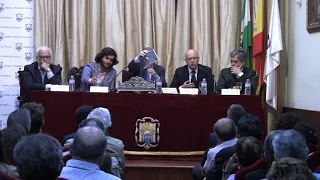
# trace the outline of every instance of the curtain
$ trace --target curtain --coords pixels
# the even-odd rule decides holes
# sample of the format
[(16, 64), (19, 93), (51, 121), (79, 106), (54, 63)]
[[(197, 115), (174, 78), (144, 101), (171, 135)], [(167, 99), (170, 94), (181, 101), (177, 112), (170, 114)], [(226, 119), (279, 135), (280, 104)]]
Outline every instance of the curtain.
[(184, 54), (187, 49), (192, 48), (196, 49), (199, 53), (200, 57), (200, 63), (212, 67), (217, 79), (217, 76), (222, 68), (229, 66), (229, 53), (233, 50), (238, 48), (240, 39), (241, 5), (241, 1), (227, 0), (178, 0), (177, 2), (172, 0), (52, 0), (48, 1), (34, 1), (35, 5), (35, 32), (34, 38), (36, 48), (42, 45), (47, 45), (52, 49), (53, 55), (53, 64), (60, 64), (63, 68), (63, 75), (65, 76), (70, 68), (74, 66), (79, 67), (93, 61), (96, 54), (103, 48), (109, 46), (115, 49), (118, 55), (119, 64), (113, 67), (119, 72), (146, 46), (154, 47), (160, 59), (158, 63), (166, 68), (166, 77), (169, 85), (171, 82), (175, 69), (185, 64), (184, 59)]

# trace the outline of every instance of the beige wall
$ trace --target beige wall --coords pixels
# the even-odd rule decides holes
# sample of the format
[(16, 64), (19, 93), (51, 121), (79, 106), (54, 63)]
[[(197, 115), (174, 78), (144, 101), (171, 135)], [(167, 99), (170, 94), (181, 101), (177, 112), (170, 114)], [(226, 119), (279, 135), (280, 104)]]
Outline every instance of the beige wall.
[(282, 105), (288, 107), (311, 110), (320, 111), (320, 83), (319, 79), (320, 71), (320, 32), (309, 34), (306, 29), (306, 0), (302, 0), (301, 6), (298, 5), (295, 0), (286, 1), (282, 1), (281, 7), (282, 15), (284, 49), (281, 60), (282, 84)]

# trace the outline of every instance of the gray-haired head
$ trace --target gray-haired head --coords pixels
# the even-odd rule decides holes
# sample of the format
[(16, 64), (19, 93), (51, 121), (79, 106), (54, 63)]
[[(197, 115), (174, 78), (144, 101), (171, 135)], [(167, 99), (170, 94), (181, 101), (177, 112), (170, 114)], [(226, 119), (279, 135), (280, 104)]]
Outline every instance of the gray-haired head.
[(214, 125), (214, 130), (216, 133), (217, 137), (220, 143), (221, 142), (227, 141), (233, 139), (237, 136), (237, 130), (236, 126), (233, 121), (232, 119), (228, 118), (221, 118), (223, 119), (219, 119)]
[(9, 114), (7, 121), (7, 126), (11, 126), (11, 125), (16, 123), (22, 126), (28, 132), (30, 131), (31, 125), (31, 119), (30, 112), (26, 109), (18, 109)]
[(292, 129), (290, 130), (286, 130), (276, 135), (272, 143), (274, 152), (274, 155), (280, 159), (284, 158), (285, 157), (290, 157), (306, 161), (308, 154), (308, 150), (307, 146), (306, 141), (303, 135), (297, 131)]
[(96, 108), (90, 112), (87, 118), (92, 118), (99, 119), (103, 124), (106, 132), (112, 125), (111, 116), (109, 110), (107, 108), (99, 107), (97, 108)]
[(233, 120), (234, 120), (234, 121), (237, 126), (239, 119), (240, 121), (240, 118), (246, 114), (246, 110), (245, 109), (242, 105), (238, 104), (232, 104), (229, 108), (227, 112), (227, 117)]
[(52, 51), (49, 47), (45, 46), (39, 46), (41, 47), (37, 48), (36, 52), (36, 56), (38, 59), (40, 55), (40, 51), (45, 51), (49, 50), (50, 52), (50, 56), (52, 56)]
[(62, 148), (59, 142), (54, 138), (48, 135), (42, 134), (33, 134), (35, 135), (26, 136), (19, 140), (17, 144), (14, 149), (14, 159), (17, 165), (18, 172), (22, 180), (36, 179), (41, 180), (39, 179), (55, 180), (60, 174), (63, 166), (62, 155)]
[(270, 165), (271, 165), (271, 164), (274, 160), (274, 152), (272, 143), (276, 135), (277, 135), (284, 130), (273, 130), (275, 131), (271, 131), (266, 137), (264, 143), (264, 152), (267, 159)]
[(246, 61), (247, 57), (248, 56), (246, 52), (242, 50), (235, 50), (230, 53), (230, 57), (234, 57), (237, 56), (237, 58), (241, 61)]

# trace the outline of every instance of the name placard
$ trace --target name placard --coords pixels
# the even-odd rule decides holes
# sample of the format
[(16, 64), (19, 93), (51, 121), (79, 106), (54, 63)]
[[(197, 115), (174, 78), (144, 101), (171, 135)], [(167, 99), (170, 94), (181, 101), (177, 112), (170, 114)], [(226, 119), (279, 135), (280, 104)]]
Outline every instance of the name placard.
[(186, 94), (193, 95), (197, 95), (199, 91), (198, 88), (179, 88), (180, 94)]
[(51, 85), (50, 90), (51, 91), (65, 92), (69, 92), (69, 86), (67, 85)]
[(164, 94), (178, 94), (178, 92), (176, 88), (162, 88), (163, 95)]
[(90, 92), (95, 92), (104, 93), (108, 93), (109, 91), (109, 87), (103, 86), (90, 86)]
[(240, 89), (222, 89), (221, 91), (221, 95), (240, 95)]

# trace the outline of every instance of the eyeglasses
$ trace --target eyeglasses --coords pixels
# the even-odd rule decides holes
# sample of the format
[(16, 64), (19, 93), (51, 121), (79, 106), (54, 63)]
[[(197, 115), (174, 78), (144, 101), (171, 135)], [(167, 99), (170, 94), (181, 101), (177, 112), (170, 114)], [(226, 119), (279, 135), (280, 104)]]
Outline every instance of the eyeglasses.
[(198, 57), (188, 57), (190, 58), (186, 58), (186, 60), (193, 60), (191, 59), (197, 60), (200, 58)]
[(51, 59), (51, 56), (41, 56), (38, 58), (43, 59)]

